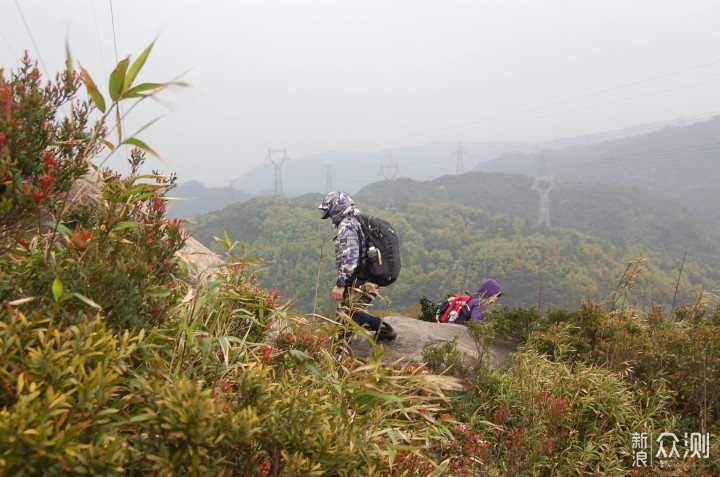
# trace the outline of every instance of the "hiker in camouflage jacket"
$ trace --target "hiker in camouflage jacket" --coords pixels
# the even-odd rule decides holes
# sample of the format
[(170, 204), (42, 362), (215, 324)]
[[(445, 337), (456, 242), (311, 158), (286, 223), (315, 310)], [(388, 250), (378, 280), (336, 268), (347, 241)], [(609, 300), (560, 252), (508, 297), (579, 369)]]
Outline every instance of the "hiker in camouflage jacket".
[[(334, 240), (335, 244), (336, 265), (338, 272), (338, 278), (331, 292), (333, 299), (340, 301), (347, 298), (349, 287), (359, 287), (367, 281), (363, 275), (362, 265), (365, 260), (362, 244), (363, 236), (361, 225), (355, 214), (360, 213), (350, 195), (340, 191), (332, 191), (325, 198), (319, 206), (322, 219), (330, 218), (334, 227), (337, 228), (337, 235)], [(380, 319), (364, 311), (358, 310), (353, 310), (350, 315), (356, 323), (370, 330), (377, 331), (381, 325)], [(396, 334), (390, 325), (382, 322), (382, 330), (379, 335), (379, 339), (394, 339)], [(370, 303), (375, 296), (366, 294), (362, 297), (366, 304)]]

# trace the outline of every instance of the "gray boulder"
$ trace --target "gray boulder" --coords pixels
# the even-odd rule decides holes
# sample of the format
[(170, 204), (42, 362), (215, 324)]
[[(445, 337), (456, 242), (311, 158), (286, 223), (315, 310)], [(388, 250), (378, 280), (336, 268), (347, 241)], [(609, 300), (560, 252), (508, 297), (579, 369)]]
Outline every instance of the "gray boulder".
[[(406, 361), (423, 362), (422, 353), (426, 347), (452, 341), (457, 338), (457, 348), (463, 355), (467, 365), (478, 357), (478, 350), (466, 327), (461, 325), (453, 324), (428, 322), (412, 318), (397, 316), (388, 316), (383, 319), (394, 328), (398, 335), (394, 341), (380, 341), (379, 345), (384, 348), (383, 362), (388, 363), (400, 361)], [(497, 368), (506, 363), (508, 359), (508, 355), (517, 348), (517, 343), (497, 338), (491, 343), (488, 361), (490, 368)], [(355, 355), (359, 357), (368, 357), (374, 355), (373, 349), (368, 339), (364, 336), (356, 334), (351, 341), (351, 347)]]

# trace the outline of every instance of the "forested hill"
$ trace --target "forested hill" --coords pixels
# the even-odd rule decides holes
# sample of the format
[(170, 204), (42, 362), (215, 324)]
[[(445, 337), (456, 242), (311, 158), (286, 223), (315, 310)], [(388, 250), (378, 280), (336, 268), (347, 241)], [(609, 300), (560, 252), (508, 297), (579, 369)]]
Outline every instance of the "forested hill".
[[(401, 235), (403, 266), (400, 281), (383, 291), (387, 298), (385, 304), (396, 310), (407, 311), (424, 295), (433, 300), (440, 300), (447, 292), (473, 290), (483, 277), (493, 277), (506, 286), (502, 304), (510, 306), (576, 307), (583, 299), (604, 300), (610, 296), (629, 262), (637, 257), (646, 259), (646, 272), (639, 279), (628, 300), (640, 304), (656, 302), (670, 303), (673, 298), (682, 255), (642, 246), (639, 240), (612, 240), (557, 225), (547, 228), (536, 225), (537, 198), (524, 177), (503, 175), (467, 174), (461, 178), (451, 177), (427, 183), (396, 181), (393, 185), (395, 206), (388, 209), (380, 208), (386, 184), (377, 184), (358, 193), (355, 198), (364, 211), (383, 216), (393, 223)], [(221, 237), (226, 229), (231, 238), (243, 242), (246, 255), (267, 260), (259, 276), (262, 286), (278, 289), (302, 311), (331, 312), (333, 303), (328, 295), (335, 278), (332, 238), (335, 232), (329, 222), (318, 219), (317, 208), (321, 194), (309, 194), (293, 199), (259, 198), (199, 217), (188, 229), (199, 240), (212, 248), (214, 235)], [(691, 298), (699, 285), (708, 291), (720, 281), (717, 267), (688, 253), (678, 289), (678, 301)], [(601, 225), (604, 221), (593, 219), (599, 207), (588, 207), (581, 219), (583, 223)], [(484, 192), (473, 205), (461, 204), (457, 196), (470, 203), (469, 188)], [(618, 205), (633, 203), (640, 209), (639, 195), (627, 195)], [(666, 227), (671, 238), (679, 225), (669, 221)], [(447, 191), (449, 185), (458, 186), (466, 182), (474, 184), (460, 187), (453, 194)], [(589, 190), (584, 192), (587, 202), (595, 197)], [(571, 195), (568, 202), (581, 200)], [(504, 207), (506, 215), (497, 214)], [(648, 226), (656, 223), (648, 218)], [(465, 187), (469, 194), (460, 194)], [(685, 220), (677, 211), (678, 219)]]
[(527, 153), (512, 153), (476, 166), (476, 170), (488, 172), (520, 172), (530, 175), (537, 171), (542, 159), (546, 172), (561, 181), (602, 183), (615, 186), (633, 186), (652, 193), (657, 196), (687, 206), (691, 213), (720, 230), (720, 188), (718, 184), (720, 174), (720, 115), (711, 119), (682, 126), (668, 127), (658, 131), (632, 137), (592, 144)]
[[(635, 245), (675, 257), (679, 262), (686, 251), (690, 257), (711, 263), (720, 268), (720, 238), (699, 219), (693, 216), (685, 207), (666, 201), (634, 188), (592, 184), (566, 183), (558, 182), (548, 195), (551, 226), (587, 233), (620, 248)], [(533, 178), (519, 174), (507, 174), (472, 172), (457, 176), (447, 176), (431, 181), (422, 182), (407, 180), (377, 183), (366, 187), (353, 197), (357, 202), (378, 207), (403, 207), (407, 204), (448, 202), (478, 208), (490, 213), (537, 223), (539, 208), (539, 193), (532, 189)], [(450, 205), (445, 212), (452, 215), (455, 209)]]

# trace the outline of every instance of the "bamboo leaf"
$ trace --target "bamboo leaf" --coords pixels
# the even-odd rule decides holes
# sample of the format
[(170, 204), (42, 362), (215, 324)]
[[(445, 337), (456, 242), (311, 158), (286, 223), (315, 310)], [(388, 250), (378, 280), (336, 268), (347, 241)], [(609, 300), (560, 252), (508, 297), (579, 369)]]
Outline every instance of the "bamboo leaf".
[(101, 112), (105, 113), (106, 109), (105, 99), (92, 79), (89, 73), (82, 66), (81, 68), (80, 79), (85, 85), (88, 90), (88, 93), (91, 97), (93, 101)]
[(57, 302), (63, 297), (63, 285), (61, 281), (56, 277), (53, 282), (51, 288), (54, 300)]
[(226, 366), (229, 366), (230, 358), (230, 346), (229, 342), (225, 336), (219, 336), (218, 339), (223, 355)]
[(171, 291), (167, 289), (158, 287), (154, 289), (146, 291), (145, 295), (152, 297), (157, 297), (161, 298), (166, 297), (171, 295)]
[(109, 81), (109, 93), (112, 101), (117, 101), (121, 97), (123, 90), (122, 90), (128, 65), (130, 59), (126, 58), (119, 62), (111, 74)]
[(32, 301), (36, 299), (38, 297), (27, 297), (25, 298), (24, 298), (8, 302), (8, 305), (13, 306), (18, 306)]
[(158, 153), (141, 140), (134, 137), (130, 137), (125, 139), (122, 143), (123, 144), (133, 145), (142, 149), (150, 153), (159, 158)]
[(304, 352), (299, 350), (293, 349), (291, 351), (290, 349), (290, 354), (295, 358), (298, 363), (302, 363), (308, 360), (311, 360), (310, 356), (308, 355)]
[(124, 92), (124, 97), (129, 98), (141, 97), (145, 96), (149, 96), (158, 91), (167, 87), (168, 83), (142, 83)]
[(320, 378), (324, 377), (318, 365), (313, 359), (309, 359), (304, 363), (307, 370), (311, 373)]
[(92, 79), (90, 75), (85, 68), (81, 67), (81, 71), (80, 78), (81, 80), (85, 85), (88, 89), (98, 90), (98, 88), (94, 81)]
[(438, 466), (429, 477), (439, 477), (443, 475), (445, 470), (449, 464), (450, 462), (450, 457), (439, 464)]
[(138, 136), (140, 133), (160, 120), (163, 117), (158, 117), (149, 122), (143, 126), (132, 135), (132, 137)]
[(106, 107), (104, 98), (101, 93), (97, 90), (89, 89), (88, 91), (93, 101), (101, 112), (104, 113), (106, 112)]
[(86, 304), (98, 310), (102, 310), (102, 307), (98, 304), (89, 298), (79, 293), (73, 293), (71, 294)]
[(128, 420), (130, 421), (128, 422), (137, 422), (146, 421), (150, 419), (155, 417), (155, 413), (149, 412), (147, 413), (141, 414), (134, 416)]
[(66, 88), (71, 86), (73, 82), (73, 60), (71, 52), (68, 42), (66, 38), (66, 65), (65, 76)]
[(48, 227), (53, 229), (57, 229), (57, 232), (61, 234), (63, 236), (67, 236), (71, 235), (73, 231), (71, 230), (61, 222), (53, 221), (49, 221), (42, 224)]
[(148, 56), (154, 45), (155, 41), (153, 41), (139, 56), (132, 64), (129, 69), (125, 77), (123, 87), (123, 91), (127, 93), (129, 88), (146, 61)]
[(113, 232), (116, 232), (132, 228), (136, 229), (144, 227), (144, 224), (136, 222), (122, 221), (124, 222), (121, 222), (112, 229)]

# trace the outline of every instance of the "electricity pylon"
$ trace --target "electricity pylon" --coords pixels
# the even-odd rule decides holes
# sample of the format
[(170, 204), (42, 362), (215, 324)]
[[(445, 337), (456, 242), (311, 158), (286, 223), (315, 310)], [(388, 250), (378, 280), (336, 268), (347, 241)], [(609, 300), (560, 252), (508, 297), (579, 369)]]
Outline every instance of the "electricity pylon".
[(554, 187), (554, 178), (551, 176), (546, 174), (545, 167), (545, 152), (543, 151), (540, 157), (540, 169), (531, 188), (533, 190), (537, 190), (540, 197), (540, 202), (538, 216), (538, 224), (544, 224), (549, 227), (550, 225), (549, 198), (549, 193)]
[(266, 157), (266, 161), (270, 161), (273, 165), (275, 170), (275, 188), (274, 193), (275, 197), (283, 195), (283, 190), (281, 168), (284, 162), (290, 160), (290, 158), (287, 153), (286, 148), (280, 149), (270, 149), (269, 147)]
[(325, 179), (325, 192), (326, 194), (333, 190), (332, 181), (334, 177), (331, 173), (331, 168), (334, 166), (330, 165), (324, 165), (322, 166), (326, 168)]
[(233, 184), (234, 180), (225, 180), (228, 184), (227, 189), (228, 187), (228, 205), (232, 204), (236, 202), (235, 189), (233, 188)]
[(462, 142), (458, 142), (458, 149), (456, 153), (453, 153), (454, 156), (456, 156), (456, 175), (460, 175), (464, 173), (463, 155), (463, 151)]
[(380, 168), (379, 175), (382, 175), (385, 180), (389, 181), (393, 181), (397, 179), (400, 175), (399, 166), (392, 158), (392, 151), (386, 151), (387, 157), (388, 155), (387, 163), (383, 164), (381, 162)]
[(400, 175), (399, 165), (392, 160), (392, 151), (388, 150), (386, 153), (388, 158), (385, 164), (381, 163), (379, 173), (387, 182), (388, 191), (387, 198), (388, 204), (391, 204), (395, 202), (395, 190), (393, 183)]

